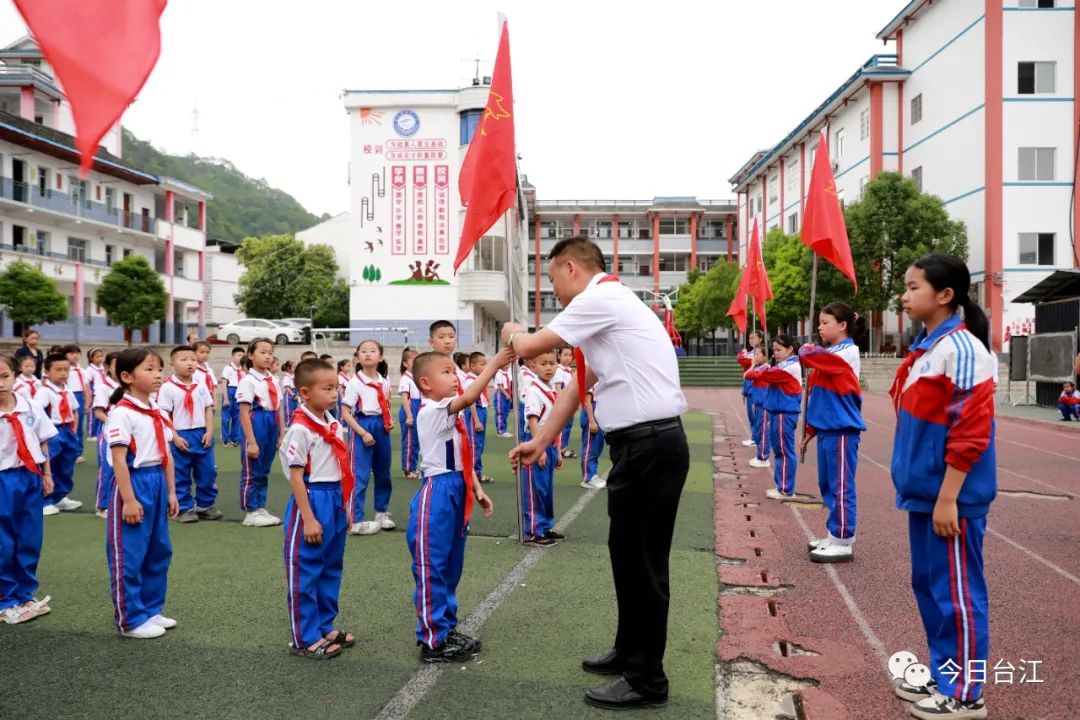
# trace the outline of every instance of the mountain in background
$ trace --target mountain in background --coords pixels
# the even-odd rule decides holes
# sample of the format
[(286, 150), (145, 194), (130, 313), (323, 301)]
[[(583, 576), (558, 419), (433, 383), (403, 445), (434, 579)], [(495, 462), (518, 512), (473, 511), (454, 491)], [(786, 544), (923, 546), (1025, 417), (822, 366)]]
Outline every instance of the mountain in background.
[(167, 155), (123, 128), (123, 159), (137, 168), (154, 174), (172, 177), (212, 193), (214, 199), (207, 204), (208, 237), (238, 244), (247, 236), (292, 233), (311, 227), (327, 217), (321, 218), (307, 211), (295, 198), (281, 190), (271, 187), (263, 180), (249, 177), (226, 160), (186, 156)]

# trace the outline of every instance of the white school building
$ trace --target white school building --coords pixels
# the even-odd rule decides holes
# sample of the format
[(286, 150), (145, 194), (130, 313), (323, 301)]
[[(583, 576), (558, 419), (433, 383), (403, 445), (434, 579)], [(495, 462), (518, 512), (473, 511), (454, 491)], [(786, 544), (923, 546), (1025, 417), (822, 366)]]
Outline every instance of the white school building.
[[(766, 228), (781, 227), (790, 234), (799, 232), (818, 132), (827, 125), (838, 194), (848, 203), (859, 198), (863, 186), (883, 170), (902, 172), (925, 191), (942, 198), (951, 217), (966, 223), (975, 297), (991, 318), (993, 347), (1000, 350), (1010, 335), (1033, 333), (1034, 313), (1032, 306), (1011, 301), (1055, 270), (1080, 266), (1080, 203), (1073, 203), (1080, 107), (1080, 18), (1072, 0), (912, 0), (876, 34), (886, 45), (886, 53), (871, 57), (774, 147), (757, 153), (730, 179), (738, 198), (740, 246), (745, 248), (754, 214), (763, 214)], [(883, 344), (905, 347), (912, 338), (903, 316), (887, 311), (882, 327), (875, 328), (875, 352)], [(790, 108), (793, 119), (810, 109)]]

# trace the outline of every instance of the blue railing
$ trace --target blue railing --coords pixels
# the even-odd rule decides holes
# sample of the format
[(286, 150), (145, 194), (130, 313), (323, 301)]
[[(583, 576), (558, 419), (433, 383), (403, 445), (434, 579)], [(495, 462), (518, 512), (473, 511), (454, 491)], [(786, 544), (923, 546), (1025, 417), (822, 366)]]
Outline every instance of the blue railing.
[(0, 177), (0, 197), (26, 204), (30, 206), (112, 226), (126, 228), (146, 233), (153, 233), (155, 229), (155, 217), (148, 214), (126, 213), (91, 200), (37, 185), (19, 182), (7, 177)]

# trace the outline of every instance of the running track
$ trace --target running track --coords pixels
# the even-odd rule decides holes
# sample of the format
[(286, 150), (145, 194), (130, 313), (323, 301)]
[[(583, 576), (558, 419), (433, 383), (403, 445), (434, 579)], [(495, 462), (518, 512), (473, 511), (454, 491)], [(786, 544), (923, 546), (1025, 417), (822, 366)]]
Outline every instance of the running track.
[[(894, 417), (887, 395), (865, 395), (863, 410), (868, 428), (861, 441), (858, 471), (858, 538), (854, 563), (828, 566), (811, 564), (806, 557), (806, 537), (824, 535), (824, 511), (766, 499), (763, 492), (772, 485), (772, 471), (746, 466), (753, 452), (737, 444), (748, 435), (740, 391), (695, 389), (686, 392), (694, 408), (713, 413), (717, 432), (727, 431), (732, 438), (715, 442), (718, 474), (716, 485), (716, 551), (719, 556), (746, 560), (744, 565), (720, 565), (720, 583), (779, 589), (774, 597), (721, 593), (719, 659), (750, 659), (805, 682), (811, 688), (801, 693), (805, 718), (825, 720), (907, 717), (906, 705), (894, 697), (884, 663), (892, 653), (907, 648), (927, 663), (925, 639), (911, 590), (906, 514), (896, 509), (889, 471)], [(1004, 418), (997, 423), (998, 490), (1061, 495), (1065, 501), (999, 495), (992, 507), (984, 549), (991, 608), (990, 668), (1001, 660), (1014, 665), (1011, 685), (1003, 673), (998, 684), (987, 683), (985, 694), (991, 719), (1080, 718), (1080, 686), (1073, 680), (1080, 667), (1080, 434), (1046, 423), (1017, 422)], [(814, 443), (797, 477), (796, 491), (818, 496)], [(818, 654), (784, 656), (773, 648), (780, 640)]]

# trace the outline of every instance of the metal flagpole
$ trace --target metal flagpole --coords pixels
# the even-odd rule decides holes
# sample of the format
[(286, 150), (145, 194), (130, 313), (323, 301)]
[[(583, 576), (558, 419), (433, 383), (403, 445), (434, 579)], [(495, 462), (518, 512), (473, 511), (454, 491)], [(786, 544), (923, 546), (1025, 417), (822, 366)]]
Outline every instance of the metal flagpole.
[[(514, 428), (515, 446), (520, 445), (522, 441), (521, 434), (522, 423), (520, 421), (522, 411), (521, 402), (521, 381), (520, 366), (516, 359), (512, 364), (511, 379), (511, 388)], [(509, 224), (504, 219), (507, 252), (506, 263), (508, 279), (509, 303), (510, 322), (517, 322), (516, 294), (512, 259), (514, 257)], [(521, 242), (528, 236), (528, 218), (520, 172), (518, 167), (515, 146), (515, 166), (519, 212), (514, 213), (519, 220)], [(522, 501), (522, 473), (524, 472), (522, 463), (518, 462), (515, 471), (515, 503), (517, 515), (517, 534), (519, 542), (524, 543), (524, 525)], [(539, 302), (538, 296), (535, 302)]]
[[(808, 329), (808, 337), (812, 342), (813, 334), (813, 324), (815, 320), (816, 291), (816, 287), (818, 276), (818, 269), (819, 257), (817, 253), (813, 253), (813, 261), (812, 276), (810, 298), (810, 326)], [(808, 385), (809, 371), (804, 380), (802, 392), (801, 407), (801, 412), (799, 418), (801, 425), (801, 433), (796, 433), (804, 440), (806, 436), (806, 412), (808, 400)], [(805, 449), (800, 451), (800, 464), (804, 462), (805, 458)]]

